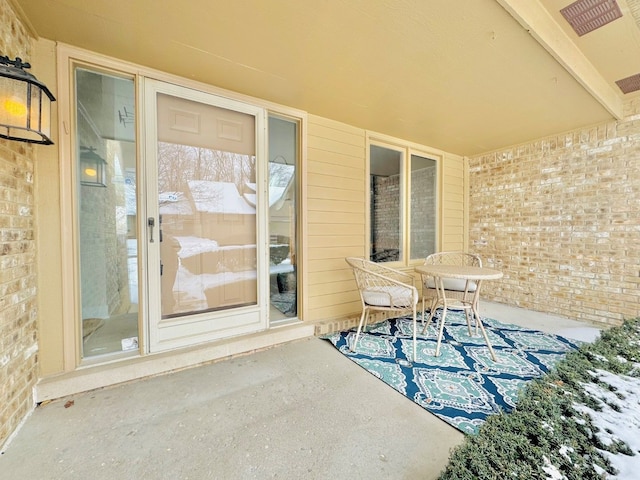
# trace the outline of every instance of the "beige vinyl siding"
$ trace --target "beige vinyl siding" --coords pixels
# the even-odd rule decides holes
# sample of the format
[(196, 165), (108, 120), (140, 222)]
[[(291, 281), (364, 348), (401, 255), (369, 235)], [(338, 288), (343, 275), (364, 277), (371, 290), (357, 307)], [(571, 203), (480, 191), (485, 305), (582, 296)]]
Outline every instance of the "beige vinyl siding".
[[(366, 236), (367, 214), (366, 142), (367, 131), (319, 117), (308, 115), (307, 151), (306, 208), (304, 215), (306, 227), (307, 274), (305, 320), (310, 321), (343, 318), (359, 314), (361, 307), (353, 276), (343, 258), (350, 256), (367, 256)], [(442, 152), (441, 205), (441, 249), (460, 250), (465, 249), (465, 169), (463, 157)]]
[(344, 260), (346, 256), (361, 256), (365, 254), (366, 192), (365, 185), (365, 130), (310, 115), (308, 119), (307, 152), (307, 208), (305, 213), (307, 228), (306, 249), (308, 258), (307, 267), (307, 304), (305, 320), (311, 321), (344, 317), (359, 310), (360, 304), (351, 272)]
[(441, 208), (442, 216), (441, 251), (447, 251), (466, 250), (467, 244), (466, 238), (465, 203), (465, 167), (464, 158), (453, 154), (443, 154), (442, 179), (442, 203)]

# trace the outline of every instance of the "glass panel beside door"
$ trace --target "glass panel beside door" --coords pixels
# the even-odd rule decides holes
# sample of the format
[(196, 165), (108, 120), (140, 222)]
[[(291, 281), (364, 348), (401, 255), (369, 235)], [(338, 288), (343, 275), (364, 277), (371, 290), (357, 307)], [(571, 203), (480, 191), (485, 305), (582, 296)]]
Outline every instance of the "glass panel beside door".
[(297, 223), (297, 170), (299, 146), (298, 139), (299, 123), (294, 120), (273, 116), (268, 118), (269, 136), (269, 255), (270, 323), (274, 324), (297, 316), (298, 312)]
[(74, 70), (76, 120), (74, 133), (76, 166), (79, 240), (80, 308), (81, 358), (87, 359), (106, 354), (138, 354), (138, 316), (139, 306), (138, 289), (136, 177), (136, 144), (134, 120), (134, 80), (77, 66)]

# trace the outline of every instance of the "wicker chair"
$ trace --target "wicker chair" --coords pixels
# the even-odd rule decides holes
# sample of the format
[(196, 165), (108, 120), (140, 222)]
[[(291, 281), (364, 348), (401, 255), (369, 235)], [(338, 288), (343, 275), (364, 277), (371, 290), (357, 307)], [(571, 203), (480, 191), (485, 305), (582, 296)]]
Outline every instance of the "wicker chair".
[(414, 277), (410, 274), (405, 273), (362, 258), (346, 257), (346, 262), (352, 267), (362, 304), (362, 312), (355, 339), (350, 350), (355, 351), (362, 330), (367, 324), (370, 312), (375, 311), (402, 312), (402, 313), (411, 312), (413, 316), (413, 361), (416, 357), (416, 309), (419, 297), (418, 291), (414, 286)]
[[(482, 262), (480, 256), (463, 252), (441, 252), (429, 255), (425, 260), (424, 265), (440, 265), (438, 264), (482, 267)], [(466, 282), (465, 280), (451, 279), (443, 279), (446, 296), (449, 299), (455, 299), (462, 300), (466, 298), (468, 294), (475, 292), (477, 285), (473, 282)], [(425, 305), (426, 301), (430, 301), (430, 305), (429, 310), (432, 311), (436, 304), (437, 300), (437, 293), (434, 281), (432, 277), (422, 274), (422, 319), (424, 323)]]

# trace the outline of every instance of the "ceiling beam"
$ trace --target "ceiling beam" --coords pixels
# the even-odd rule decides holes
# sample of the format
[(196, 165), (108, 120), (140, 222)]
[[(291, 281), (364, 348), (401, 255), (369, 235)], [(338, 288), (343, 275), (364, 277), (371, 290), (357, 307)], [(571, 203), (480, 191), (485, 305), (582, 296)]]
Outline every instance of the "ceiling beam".
[(538, 0), (495, 0), (518, 22), (606, 109), (617, 119), (621, 119), (623, 115), (623, 102), (621, 97), (616, 91), (602, 76), (593, 65)]

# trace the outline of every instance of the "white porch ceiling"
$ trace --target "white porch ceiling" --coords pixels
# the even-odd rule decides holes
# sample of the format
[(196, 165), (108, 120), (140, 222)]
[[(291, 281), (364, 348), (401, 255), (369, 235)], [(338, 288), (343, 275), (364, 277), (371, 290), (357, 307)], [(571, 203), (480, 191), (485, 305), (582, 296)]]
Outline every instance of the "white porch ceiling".
[(640, 0), (618, 0), (623, 17), (579, 38), (558, 12), (572, 1), (568, 0), (227, 0), (11, 0), (36, 35), (306, 111), (310, 113), (462, 155), (472, 155), (620, 117), (623, 100), (639, 93), (623, 95), (615, 81), (640, 72)]

